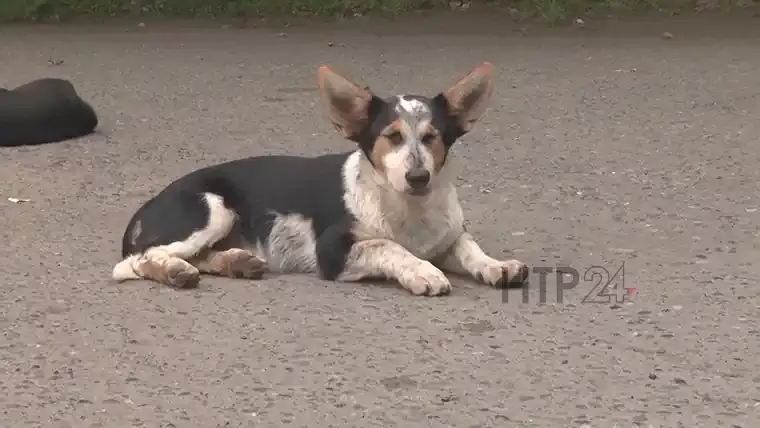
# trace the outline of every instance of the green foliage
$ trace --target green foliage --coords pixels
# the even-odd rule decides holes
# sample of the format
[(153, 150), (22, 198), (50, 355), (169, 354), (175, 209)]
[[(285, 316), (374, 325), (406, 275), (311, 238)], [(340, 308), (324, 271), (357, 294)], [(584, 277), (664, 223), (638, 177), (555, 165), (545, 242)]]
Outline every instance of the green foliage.
[[(334, 17), (373, 13), (398, 15), (415, 10), (450, 8), (450, 0), (0, 0), (0, 22), (17, 21), (32, 21), (44, 19), (64, 20), (74, 17), (92, 16), (101, 18), (117, 16), (155, 15), (190, 18), (275, 16), (289, 15)], [(592, 9), (601, 8), (620, 10), (653, 10), (688, 7), (713, 8), (725, 9), (748, 0), (470, 0), (474, 3), (497, 3), (519, 9), (529, 15), (536, 16), (550, 23), (567, 21)]]
[(91, 15), (100, 17), (147, 14), (181, 17), (233, 17), (275, 15), (294, 15), (343, 16), (358, 13), (365, 13), (377, 11), (396, 14), (423, 8), (434, 8), (449, 4), (441, 0), (0, 0), (0, 21), (25, 21), (49, 18), (65, 19), (71, 16)]

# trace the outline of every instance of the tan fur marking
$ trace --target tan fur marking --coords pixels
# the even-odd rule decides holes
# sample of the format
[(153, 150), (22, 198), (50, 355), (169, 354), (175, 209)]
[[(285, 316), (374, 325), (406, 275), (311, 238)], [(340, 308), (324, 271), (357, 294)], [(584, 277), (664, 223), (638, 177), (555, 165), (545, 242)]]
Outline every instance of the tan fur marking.
[(440, 172), (443, 168), (445, 164), (446, 158), (446, 149), (443, 140), (439, 135), (434, 138), (429, 144), (429, 148), (433, 156), (435, 169), (436, 173)]
[(166, 285), (171, 285), (168, 280), (168, 275), (167, 271), (163, 265), (156, 262), (152, 260), (145, 259), (140, 261), (139, 269), (141, 276), (147, 279), (153, 280)]
[(361, 87), (347, 78), (336, 73), (326, 66), (321, 66), (318, 71), (318, 87), (329, 118), (335, 128), (347, 139), (356, 140), (366, 123), (369, 105), (372, 99), (372, 94), (368, 87)]
[(492, 94), (493, 88), (492, 75), (493, 71), (493, 67), (490, 63), (486, 62), (475, 68), (466, 75), (459, 79), (457, 83), (444, 92), (445, 96), (453, 114), (465, 132), (469, 132), (477, 121), (480, 120), (485, 113), (486, 105)]
[(243, 249), (232, 248), (224, 251), (211, 250), (207, 250), (197, 257), (192, 260), (192, 264), (198, 268), (201, 272), (214, 275), (226, 276), (232, 278), (241, 278), (257, 279), (262, 277), (266, 264), (251, 252)]
[(152, 280), (172, 287), (185, 288), (197, 285), (199, 278), (199, 271), (189, 263), (177, 257), (160, 257), (156, 258), (142, 257), (136, 264), (136, 272), (143, 278)]
[(381, 135), (376, 139), (372, 149), (371, 156), (370, 156), (375, 169), (382, 173), (386, 172), (383, 160), (385, 156), (392, 152), (394, 149), (394, 144), (391, 138)]

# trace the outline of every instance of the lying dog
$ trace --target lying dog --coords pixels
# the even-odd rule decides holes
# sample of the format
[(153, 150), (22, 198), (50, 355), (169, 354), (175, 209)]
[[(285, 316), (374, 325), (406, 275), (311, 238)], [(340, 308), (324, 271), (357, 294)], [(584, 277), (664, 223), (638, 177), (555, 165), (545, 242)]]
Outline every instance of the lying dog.
[(459, 203), (448, 156), (450, 148), (482, 116), (492, 91), (492, 65), (485, 62), (444, 92), (432, 98), (413, 95), (396, 96), (385, 100), (325, 67), (318, 69), (318, 84), (331, 121), (344, 137), (359, 144), (356, 151), (310, 158), (293, 156), (260, 156), (233, 161), (197, 170), (174, 182), (140, 208), (130, 221), (123, 236), (122, 261), (113, 269), (113, 278), (119, 281), (143, 278), (180, 288), (196, 286), (201, 273), (259, 279), (265, 271), (301, 273), (316, 272), (325, 280), (354, 281), (370, 278), (394, 279), (415, 295), (435, 296), (450, 293), (451, 285), (443, 271), (466, 274), (494, 287), (520, 285), (528, 279), (528, 266), (516, 260), (500, 261), (487, 256), (463, 226), (463, 211)]
[(98, 124), (98, 119), (91, 106), (80, 98), (70, 82), (64, 79), (46, 78), (35, 80), (11, 90), (0, 88), (0, 147), (46, 144), (81, 137), (92, 133)]

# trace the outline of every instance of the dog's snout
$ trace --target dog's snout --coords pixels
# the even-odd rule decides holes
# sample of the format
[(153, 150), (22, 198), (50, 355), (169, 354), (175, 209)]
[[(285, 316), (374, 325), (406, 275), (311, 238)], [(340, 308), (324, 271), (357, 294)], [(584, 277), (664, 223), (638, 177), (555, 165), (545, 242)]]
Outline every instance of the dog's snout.
[(430, 173), (427, 169), (423, 168), (416, 168), (411, 170), (406, 173), (405, 177), (410, 187), (414, 189), (421, 189), (425, 187), (429, 182), (431, 177)]

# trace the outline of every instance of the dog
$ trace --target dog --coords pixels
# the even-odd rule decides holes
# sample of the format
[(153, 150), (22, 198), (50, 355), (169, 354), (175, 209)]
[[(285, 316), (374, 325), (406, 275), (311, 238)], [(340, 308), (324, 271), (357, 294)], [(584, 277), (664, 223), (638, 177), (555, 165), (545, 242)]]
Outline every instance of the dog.
[(0, 88), (0, 147), (8, 147), (47, 144), (77, 138), (91, 134), (98, 125), (98, 118), (92, 107), (79, 96), (71, 82), (65, 79), (51, 78), (44, 78), (30, 82), (11, 90)]
[(111, 272), (117, 282), (143, 278), (178, 288), (196, 287), (201, 274), (258, 279), (265, 273), (316, 273), (325, 280), (346, 282), (373, 279), (393, 279), (414, 295), (435, 296), (448, 294), (453, 287), (444, 272), (463, 274), (496, 288), (526, 284), (529, 267), (518, 260), (501, 261), (488, 256), (464, 228), (464, 218), (454, 183), (455, 174), (449, 164), (451, 146), (481, 118), (492, 93), (492, 64), (482, 63), (445, 91), (431, 98), (418, 95), (401, 95), (385, 99), (325, 66), (318, 68), (318, 85), (328, 118), (341, 135), (359, 146), (351, 152), (310, 157), (275, 155), (246, 158), (199, 169), (173, 182), (137, 210), (126, 227), (122, 243), (122, 259)]

